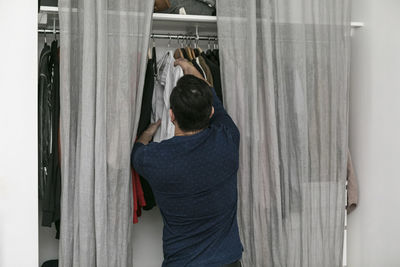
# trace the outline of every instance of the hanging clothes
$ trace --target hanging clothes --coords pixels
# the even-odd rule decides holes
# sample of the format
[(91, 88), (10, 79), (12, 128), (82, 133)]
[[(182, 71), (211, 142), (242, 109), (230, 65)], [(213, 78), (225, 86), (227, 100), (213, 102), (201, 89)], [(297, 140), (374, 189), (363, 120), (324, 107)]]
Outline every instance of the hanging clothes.
[(219, 56), (219, 50), (217, 49), (212, 49), (214, 50), (210, 50), (206, 51), (205, 56), (215, 64), (219, 66), (220, 65)]
[(179, 50), (181, 50), (184, 57), (185, 58), (189, 60), (191, 60), (189, 55), (186, 50), (187, 49), (182, 48)]
[[(213, 86), (219, 99), (223, 102), (222, 88), (221, 81), (221, 77), (220, 68), (217, 60), (210, 59), (209, 55), (208, 57), (206, 53), (207, 52), (203, 52), (202, 51), (201, 56), (204, 60), (208, 66), (212, 74), (213, 80)], [(211, 57), (214, 58), (214, 55)]]
[(45, 43), (40, 55), (39, 63), (38, 92), (38, 160), (39, 194), (39, 198), (43, 200), (45, 193), (45, 186), (47, 178), (48, 170), (48, 163), (50, 155), (50, 147), (51, 123), (49, 106), (47, 104), (47, 100), (49, 97), (50, 90), (47, 89), (51, 87), (51, 73), (50, 68), (51, 50), (49, 45)]
[(202, 76), (204, 78), (205, 78), (205, 74), (204, 71), (199, 64), (200, 63), (196, 60), (198, 59), (195, 59), (191, 60), (191, 62), (193, 65), (199, 72)]
[(196, 0), (204, 3), (205, 3), (209, 6), (211, 7), (215, 7), (216, 5), (216, 0)]
[[(143, 92), (141, 110), (137, 132), (137, 136), (139, 136), (146, 130), (149, 125), (151, 121), (152, 103), (153, 94), (154, 88), (154, 83), (155, 71), (154, 73), (155, 66), (154, 62), (157, 61), (153, 58), (149, 58), (147, 65), (144, 85)], [(155, 54), (154, 52), (155, 48), (153, 48), (153, 55)]]
[(41, 54), (39, 69), (39, 74), (38, 103), (39, 109), (38, 113), (39, 149), (39, 196), (41, 200), (42, 214), (42, 226), (46, 226), (50, 227), (54, 222), (57, 230), (56, 238), (59, 238), (60, 214), (61, 180), (59, 141), (60, 105), (59, 52), (58, 43), (55, 39), (49, 48), (46, 44)]
[(213, 88), (214, 86), (213, 77), (210, 69), (204, 58), (201, 55), (197, 57), (198, 61), (199, 61), (200, 65), (205, 73), (206, 80), (210, 83)]
[[(145, 80), (143, 91), (141, 110), (137, 134), (138, 137), (145, 131), (151, 122), (152, 104), (153, 93), (154, 89), (154, 84), (156, 63), (156, 54), (155, 47), (153, 47), (152, 52), (153, 57), (149, 59), (147, 64)], [(145, 178), (140, 176), (140, 181), (142, 189), (144, 195), (144, 199), (146, 204), (142, 206), (144, 210), (151, 210), (156, 204), (155, 200), (154, 195), (150, 186)], [(136, 199), (134, 196), (134, 201)]]
[(168, 139), (174, 136), (175, 127), (174, 126), (170, 119), (169, 112), (170, 106), (169, 99), (170, 95), (178, 80), (184, 75), (182, 70), (180, 66), (174, 66), (174, 59), (172, 51), (168, 51), (163, 57), (157, 64), (158, 68), (158, 75), (155, 80), (154, 90), (152, 102), (152, 117), (151, 122), (155, 122), (161, 119), (161, 124), (154, 136), (153, 141), (158, 142)]
[(138, 219), (141, 215), (141, 211), (142, 207), (146, 206), (146, 202), (144, 196), (143, 190), (140, 182), (140, 178), (138, 173), (132, 167), (132, 182), (133, 202), (133, 222), (134, 224), (138, 223)]

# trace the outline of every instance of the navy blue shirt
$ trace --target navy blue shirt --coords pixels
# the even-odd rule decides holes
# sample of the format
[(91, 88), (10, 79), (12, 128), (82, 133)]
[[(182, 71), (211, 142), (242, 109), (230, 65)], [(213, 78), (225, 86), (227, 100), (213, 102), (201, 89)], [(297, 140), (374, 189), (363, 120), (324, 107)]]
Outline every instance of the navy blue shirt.
[(210, 121), (210, 126), (195, 135), (187, 136), (177, 136), (159, 143), (151, 143), (147, 145), (135, 143), (132, 153), (132, 165), (138, 173), (147, 179), (152, 188), (164, 221), (163, 240), (164, 261), (162, 266), (172, 267), (195, 266), (219, 267), (236, 261), (241, 258), (243, 250), (238, 231), (237, 216), (237, 175), (239, 160), (239, 145), (240, 135), (236, 126), (224, 109), (213, 88), (213, 98), (214, 114)]

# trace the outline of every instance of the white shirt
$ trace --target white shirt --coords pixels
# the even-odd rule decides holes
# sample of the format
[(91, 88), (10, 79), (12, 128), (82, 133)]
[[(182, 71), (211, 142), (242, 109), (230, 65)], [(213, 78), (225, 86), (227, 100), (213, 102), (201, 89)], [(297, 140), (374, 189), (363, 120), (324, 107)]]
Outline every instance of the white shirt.
[(168, 51), (157, 63), (158, 75), (155, 79), (152, 103), (152, 116), (151, 121), (154, 122), (161, 119), (161, 124), (154, 136), (153, 141), (158, 142), (171, 138), (174, 136), (175, 127), (171, 121), (169, 114), (170, 104), (169, 100), (171, 92), (176, 85), (178, 80), (184, 75), (182, 70), (180, 66), (174, 67), (174, 62), (173, 51)]

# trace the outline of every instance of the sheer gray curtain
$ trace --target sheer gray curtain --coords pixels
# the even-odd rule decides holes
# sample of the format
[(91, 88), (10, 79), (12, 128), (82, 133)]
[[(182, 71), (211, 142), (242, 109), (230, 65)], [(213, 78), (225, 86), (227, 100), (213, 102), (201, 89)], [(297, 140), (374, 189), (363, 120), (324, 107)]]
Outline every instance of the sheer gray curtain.
[(135, 137), (134, 133), (139, 119), (148, 43), (151, 25), (151, 18), (154, 1), (132, 0), (59, 0), (61, 39), (60, 59), (61, 65), (61, 131), (62, 187), (61, 210), (60, 266), (89, 267), (132, 266), (132, 238), (131, 234), (132, 220), (132, 195), (130, 169), (130, 152)]
[(225, 106), (241, 130), (241, 155), (238, 185), (239, 189), (239, 203), (238, 214), (241, 236), (245, 250), (243, 261), (245, 267), (281, 266), (286, 267), (337, 267), (342, 265), (342, 253), (344, 222), (348, 119), (348, 91), (350, 26), (349, 11), (350, 1), (346, 0), (217, 0), (218, 30)]

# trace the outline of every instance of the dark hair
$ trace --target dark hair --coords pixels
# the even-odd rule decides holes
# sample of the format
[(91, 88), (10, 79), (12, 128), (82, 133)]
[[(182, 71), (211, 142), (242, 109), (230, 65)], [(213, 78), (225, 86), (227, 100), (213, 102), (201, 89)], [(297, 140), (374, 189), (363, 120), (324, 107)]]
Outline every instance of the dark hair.
[(170, 96), (170, 106), (174, 114), (176, 122), (183, 131), (191, 131), (203, 129), (208, 126), (212, 108), (212, 93), (208, 84), (203, 80), (191, 75), (185, 75), (178, 81)]

